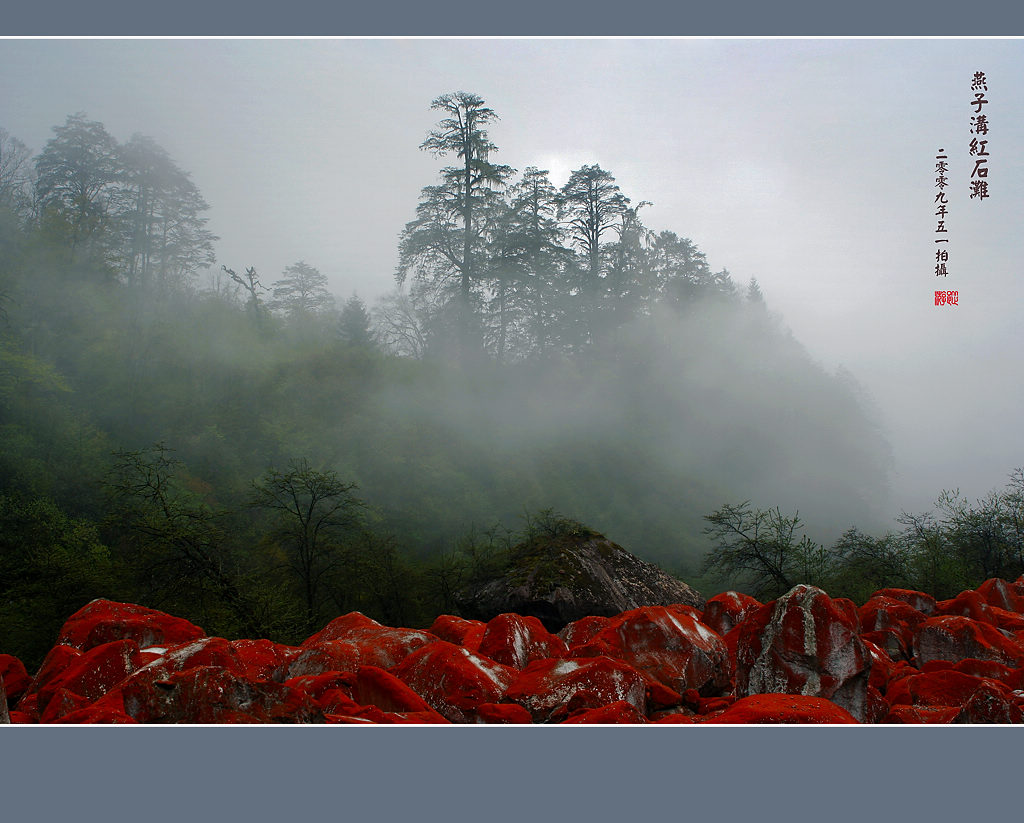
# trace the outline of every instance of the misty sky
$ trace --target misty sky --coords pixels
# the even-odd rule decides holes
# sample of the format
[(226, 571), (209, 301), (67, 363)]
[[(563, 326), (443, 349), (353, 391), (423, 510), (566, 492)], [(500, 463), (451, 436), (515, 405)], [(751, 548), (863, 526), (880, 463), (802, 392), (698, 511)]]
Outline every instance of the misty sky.
[[(740, 285), (754, 277), (797, 338), (830, 370), (843, 363), (865, 385), (878, 405), (894, 449), (893, 512), (926, 509), (941, 489), (957, 487), (972, 498), (1003, 484), (1010, 469), (1023, 464), (1020, 307), (1024, 304), (1024, 40), (549, 40), (5, 40), (0, 43), (0, 125), (37, 152), (71, 112), (83, 111), (124, 142), (136, 131), (151, 136), (189, 173), (207, 200), (220, 263), (239, 270), (253, 264), (267, 285), (300, 258), (320, 269), (343, 299), (355, 291), (369, 301), (392, 289), (398, 234), (415, 211), (419, 192), (447, 162), (417, 149), (438, 118), (429, 101), (448, 91), (479, 93), (502, 119), (489, 130), (501, 163), (547, 168), (558, 185), (582, 164), (600, 163), (633, 201), (653, 201), (640, 214), (650, 229), (674, 231), (699, 245), (714, 270), (727, 268)], [(972, 77), (977, 70), (986, 72), (990, 199), (969, 200)], [(941, 147), (950, 157), (948, 278), (935, 278), (934, 156)], [(935, 288), (959, 291), (957, 307), (934, 307)]]

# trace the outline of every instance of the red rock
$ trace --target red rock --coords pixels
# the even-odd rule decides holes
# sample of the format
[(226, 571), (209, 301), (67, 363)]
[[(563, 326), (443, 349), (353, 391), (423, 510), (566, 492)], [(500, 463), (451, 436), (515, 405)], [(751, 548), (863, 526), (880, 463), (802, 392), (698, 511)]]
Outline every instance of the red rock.
[(989, 612), (995, 622), (996, 627), (1005, 632), (1011, 633), (1019, 640), (1024, 640), (1024, 616), (1016, 612), (1007, 610), (994, 606), (989, 606)]
[(323, 721), (322, 713), (308, 696), (283, 684), (266, 681), (253, 682), (240, 677), (224, 668), (216, 666), (198, 666), (174, 673), (167, 679), (149, 683), (131, 678), (121, 687), (126, 713), (138, 722), (151, 723), (222, 723), (263, 722), (306, 723)]
[[(193, 641), (169, 647), (158, 658), (133, 672), (108, 694), (120, 693), (127, 713), (141, 722), (148, 722), (149, 715), (163, 710), (155, 699), (163, 693), (156, 684), (169, 681), (178, 674), (198, 668), (211, 669), (228, 672), (234, 676), (248, 682), (245, 663), (241, 660), (231, 642), (223, 638), (205, 637)], [(142, 701), (139, 705), (131, 701)], [(209, 722), (205, 721), (184, 721), (189, 722)]]
[(663, 684), (649, 673), (642, 670), (638, 670), (645, 680), (645, 693), (649, 710), (660, 710), (672, 707), (679, 706), (682, 702), (682, 697), (679, 693)]
[(357, 649), (359, 662), (364, 665), (373, 665), (389, 670), (414, 651), (426, 645), (438, 641), (437, 637), (426, 632), (409, 629), (387, 627), (355, 611), (332, 620), (326, 627), (302, 643), (302, 648), (310, 648), (323, 645), (327, 641), (340, 641), (351, 644)]
[(533, 722), (530, 713), (522, 706), (512, 703), (484, 703), (477, 707), (476, 714), (476, 722), (487, 724), (529, 724)]
[(440, 615), (434, 621), (427, 631), (442, 640), (458, 645), (464, 645), (464, 639), (469, 631), (477, 627), (482, 628), (486, 625), (483, 621), (466, 619), (450, 615)]
[(39, 720), (40, 724), (47, 724), (55, 722), (64, 716), (90, 705), (92, 701), (63, 688), (57, 688), (50, 694), (45, 706), (42, 708)]
[(275, 643), (264, 639), (242, 639), (231, 641), (230, 645), (244, 675), (250, 680), (272, 680), (276, 682), (283, 682), (287, 675), (290, 662), (296, 658), (303, 651), (298, 648)]
[(487, 622), (478, 649), (478, 653), (495, 661), (519, 670), (525, 668), (527, 664), (535, 660), (564, 657), (568, 650), (563, 640), (547, 631), (538, 618), (509, 613), (496, 616)]
[(697, 702), (696, 711), (698, 715), (708, 715), (719, 712), (733, 705), (736, 701), (735, 696), (725, 696), (727, 697), (707, 698), (700, 698)]
[(985, 581), (975, 590), (988, 605), (1007, 611), (1019, 614), (1024, 613), (1024, 598), (1014, 585), (1004, 580), (997, 578), (993, 578)]
[(476, 708), (483, 703), (495, 703), (500, 701), (506, 690), (516, 677), (517, 671), (445, 641), (435, 640), (407, 656), (391, 672), (425, 700), (433, 709), (452, 722), (467, 722), (474, 717)]
[[(38, 695), (32, 694), (26, 694), (19, 700), (16, 711), (9, 709), (9, 713), (12, 723), (19, 722), (25, 722), (38, 723), (39, 719)], [(23, 721), (15, 720), (15, 715), (24, 716), (30, 719)]]
[(918, 627), (913, 644), (914, 655), (920, 666), (935, 659), (956, 662), (969, 658), (1000, 662), (1013, 668), (1024, 666), (1024, 646), (1009, 639), (994, 626), (961, 616), (936, 616), (928, 619)]
[(843, 708), (824, 698), (803, 695), (774, 693), (770, 694), (757, 694), (741, 698), (723, 712), (704, 721), (708, 724), (849, 724), (858, 722), (854, 716)]
[(327, 718), (341, 716), (363, 720), (379, 724), (445, 724), (450, 722), (428, 706), (425, 710), (401, 711), (387, 711), (376, 705), (364, 704), (349, 697), (345, 689), (335, 689), (324, 692), (317, 704)]
[(14, 706), (22, 695), (27, 691), (32, 681), (23, 663), (16, 656), (5, 654), (0, 654), (0, 681), (6, 693), (7, 701), (9, 706)]
[(944, 615), (957, 615), (967, 617), (980, 622), (995, 626), (997, 621), (990, 607), (976, 591), (967, 590), (962, 592), (953, 599), (936, 602), (935, 616)]
[(390, 725), (401, 724), (446, 724), (450, 722), (430, 708), (426, 711), (394, 712), (385, 711), (374, 705), (364, 706), (344, 696), (341, 691), (324, 693), (323, 700), (324, 715), (328, 722), (343, 722), (348, 723), (365, 722)]
[(17, 710), (9, 710), (9, 722), (12, 724), (32, 724), (39, 723), (37, 719), (29, 713)]
[(166, 647), (160, 657), (145, 666), (139, 671), (160, 669), (165, 674), (202, 666), (214, 666), (226, 668), (238, 674), (245, 674), (245, 666), (240, 660), (231, 642), (221, 637), (204, 637), (191, 641)]
[(910, 706), (901, 704), (893, 707), (882, 722), (886, 724), (950, 724), (959, 713), (959, 709), (955, 707), (924, 707)]
[(356, 677), (355, 673), (333, 671), (316, 675), (306, 675), (294, 677), (284, 681), (286, 685), (307, 695), (319, 704), (320, 700), (327, 691), (342, 690), (351, 700), (351, 693), (355, 683)]
[[(324, 691), (315, 702), (325, 715), (343, 715), (353, 717), (364, 717), (366, 707), (354, 700), (347, 688), (335, 688)], [(379, 722), (377, 719), (372, 722)]]
[(329, 724), (374, 725), (374, 721), (364, 718), (350, 716), (339, 714), (325, 714), (325, 721)]
[(863, 723), (882, 723), (890, 710), (890, 706), (885, 697), (877, 688), (869, 684), (866, 697), (866, 709)]
[(161, 659), (166, 651), (165, 647), (150, 647), (146, 649), (140, 649), (134, 658), (134, 662), (137, 669), (142, 668), (150, 663)]
[(819, 588), (800, 584), (782, 597), (754, 612), (736, 630), (736, 695), (741, 696), (776, 693), (826, 698), (849, 712), (856, 720), (864, 720), (867, 710), (867, 691), (871, 662), (870, 652), (858, 636), (859, 621), (850, 601), (833, 600)]
[(205, 636), (205, 631), (186, 620), (137, 605), (98, 599), (92, 601), (70, 617), (59, 633), (57, 643), (85, 651), (95, 646), (118, 640), (129, 639), (135, 640), (141, 647), (174, 645), (188, 642)]
[(373, 705), (386, 712), (434, 712), (429, 704), (401, 680), (384, 670), (373, 666), (360, 666), (351, 692), (353, 700), (364, 706)]
[(27, 698), (38, 694), (39, 690), (56, 677), (75, 661), (81, 658), (83, 653), (76, 648), (59, 643), (48, 652), (25, 694), (24, 698), (19, 703), (19, 708), (23, 708), (20, 704)]
[(642, 672), (621, 661), (605, 657), (541, 660), (529, 664), (515, 679), (505, 692), (504, 701), (518, 703), (528, 711), (535, 722), (548, 722), (579, 708), (596, 708), (624, 700), (630, 703), (641, 713), (646, 713), (647, 697), (647, 682)]
[[(332, 672), (356, 672), (360, 665), (361, 657), (361, 647), (351, 643), (340, 641), (325, 641), (316, 646), (304, 649), (289, 662), (286, 672), (286, 679), (308, 675), (317, 675)], [(372, 659), (378, 659), (375, 654)]]
[(934, 612), (936, 603), (935, 597), (922, 592), (896, 588), (884, 588), (873, 593), (870, 598), (884, 597), (906, 603), (918, 611), (930, 617)]
[(958, 724), (1020, 724), (1024, 718), (1021, 708), (1010, 691), (994, 681), (983, 680), (978, 688), (963, 706), (952, 722)]
[(692, 716), (681, 712), (665, 712), (653, 716), (650, 722), (660, 724), (694, 724), (695, 722)]
[[(950, 707), (965, 709), (969, 706), (973, 707), (962, 714), (965, 718), (1000, 717), (1009, 717), (1015, 713), (1010, 689), (998, 682), (977, 677), (951, 669), (923, 673), (902, 679), (889, 690), (887, 699), (891, 706), (906, 705), (929, 708)], [(958, 722), (1019, 722), (1006, 719), (965, 719)]]
[(889, 681), (897, 668), (887, 653), (869, 640), (862, 634), (861, 639), (871, 658), (871, 665), (868, 683), (869, 688), (874, 688), (882, 694), (886, 692)]
[(737, 591), (727, 591), (708, 599), (701, 617), (702, 622), (712, 630), (723, 637), (745, 619), (745, 617), (763, 605), (753, 597)]
[(976, 677), (1000, 681), (1007, 684), (1017, 670), (998, 662), (989, 660), (980, 660), (969, 658), (955, 663), (944, 660), (937, 660), (929, 661), (920, 667), (922, 672), (931, 672), (945, 670), (952, 670)]
[(892, 629), (864, 632), (860, 634), (861, 640), (866, 643), (870, 642), (885, 654), (891, 662), (910, 659), (909, 645), (910, 641), (905, 641), (899, 631)]
[(53, 722), (59, 724), (136, 724), (135, 720), (123, 712), (91, 705), (65, 715)]
[(916, 627), (927, 619), (927, 615), (905, 602), (876, 594), (857, 610), (863, 633), (889, 633), (898, 638), (899, 646), (894, 649), (893, 645), (888, 641), (878, 644), (890, 652), (894, 650), (903, 654), (911, 645)]
[(647, 722), (645, 716), (631, 703), (627, 701), (618, 701), (598, 708), (582, 709), (573, 712), (562, 724), (639, 724)]
[(604, 616), (587, 616), (566, 625), (557, 635), (565, 642), (567, 648), (571, 650), (588, 642), (598, 633), (611, 623), (612, 618)]
[[(40, 722), (46, 722), (47, 710), (51, 697), (59, 691), (65, 690), (85, 700), (86, 704), (96, 701), (123, 681), (136, 670), (134, 660), (139, 650), (136, 641), (129, 639), (107, 643), (93, 647), (72, 661), (39, 690), (39, 706), (42, 713)], [(77, 705), (73, 709), (82, 707)]]
[(695, 688), (708, 697), (729, 690), (731, 669), (727, 649), (724, 640), (702, 623), (687, 615), (659, 606), (650, 606), (632, 610), (617, 616), (588, 642), (571, 650), (575, 657), (605, 656), (620, 660), (649, 673), (663, 684), (680, 693), (688, 688)]
[(468, 630), (463, 639), (461, 645), (474, 653), (478, 651), (486, 626), (482, 621), (474, 621), (474, 625)]
[(701, 622), (703, 614), (702, 610), (696, 608), (690, 605), (682, 603), (676, 603), (665, 606), (669, 611), (692, 619), (696, 621)]

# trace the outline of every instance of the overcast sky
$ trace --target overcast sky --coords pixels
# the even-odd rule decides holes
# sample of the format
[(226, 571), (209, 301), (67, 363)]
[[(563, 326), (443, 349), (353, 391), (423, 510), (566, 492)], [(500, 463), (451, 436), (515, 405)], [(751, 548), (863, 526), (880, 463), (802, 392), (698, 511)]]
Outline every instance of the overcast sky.
[[(343, 299), (356, 290), (368, 302), (392, 288), (398, 234), (413, 214), (420, 189), (446, 164), (417, 148), (438, 118), (429, 102), (447, 91), (479, 93), (502, 119), (489, 130), (501, 163), (548, 168), (557, 184), (582, 164), (600, 163), (633, 201), (653, 201), (641, 214), (648, 227), (687, 236), (704, 250), (713, 269), (727, 268), (741, 285), (756, 276), (770, 304), (815, 358), (831, 370), (843, 363), (867, 387), (881, 410), (895, 452), (893, 511), (925, 509), (941, 489), (957, 487), (972, 498), (1003, 484), (1010, 469), (1024, 464), (1021, 308), (1024, 304), (1024, 40), (540, 40), (6, 40), (0, 43), (0, 125), (38, 152), (69, 114), (82, 110), (123, 142), (136, 131), (153, 137), (193, 179), (208, 201), (220, 266), (257, 268), (266, 284), (300, 258), (322, 270)], [(986, 72), (990, 198), (969, 199), (972, 76)], [(935, 246), (935, 156), (941, 147), (950, 158), (948, 244)], [(959, 291), (959, 306), (935, 307), (934, 289)], [(936, 248), (949, 251), (948, 278), (934, 277)]]

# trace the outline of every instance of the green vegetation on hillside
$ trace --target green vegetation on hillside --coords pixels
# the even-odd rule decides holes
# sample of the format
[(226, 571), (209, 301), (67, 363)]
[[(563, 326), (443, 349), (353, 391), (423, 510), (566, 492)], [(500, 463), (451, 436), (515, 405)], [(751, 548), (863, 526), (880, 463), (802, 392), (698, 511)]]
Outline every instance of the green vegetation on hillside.
[[(561, 511), (693, 583), (711, 542), (702, 517), (729, 498), (801, 503), (824, 529), (882, 521), (889, 450), (859, 387), (848, 373), (828, 374), (769, 311), (757, 282), (739, 290), (726, 270), (714, 272), (692, 240), (642, 225), (641, 210), (600, 166), (583, 166), (558, 190), (537, 167), (517, 172), (491, 162), (496, 148), (484, 130), (494, 115), (476, 95), (458, 93), (434, 101), (443, 116), (422, 147), (455, 162), (427, 187), (400, 239), (397, 279), (405, 287), (372, 304), (335, 300), (317, 266), (298, 260), (272, 282), (246, 261), (241, 271), (215, 261), (205, 202), (191, 178), (151, 139), (136, 135), (123, 144), (83, 114), (71, 115), (37, 156), (0, 129), (0, 636), (4, 649), (36, 664), (63, 618), (93, 597), (110, 597), (174, 611), (214, 633), (297, 641), (334, 615), (357, 609), (390, 624), (422, 625), (452, 606), (457, 584), (489, 568), (478, 527), (515, 521), (524, 512)], [(804, 571), (786, 559), (785, 580), (814, 571), (856, 593), (879, 578), (891, 554), (896, 579), (939, 588), (1014, 569), (1019, 549), (993, 548), (980, 512), (949, 499), (941, 522), (923, 517), (907, 525), (933, 553), (906, 550), (910, 536), (871, 538), (850, 531), (821, 559), (799, 542)], [(762, 585), (718, 546), (722, 585)], [(567, 522), (529, 514), (526, 533)]]

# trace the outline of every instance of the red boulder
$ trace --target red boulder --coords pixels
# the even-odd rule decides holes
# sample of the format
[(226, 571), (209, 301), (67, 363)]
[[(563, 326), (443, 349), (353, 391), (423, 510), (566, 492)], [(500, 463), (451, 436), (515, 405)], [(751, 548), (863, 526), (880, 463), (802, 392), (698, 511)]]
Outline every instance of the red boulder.
[(993, 681), (985, 680), (963, 706), (952, 722), (958, 724), (1020, 724), (1024, 718), (1020, 698)]
[(451, 722), (461, 723), (471, 721), (479, 704), (499, 702), (516, 676), (517, 671), (445, 641), (435, 640), (409, 655), (390, 672), (405, 683), (434, 709)]
[(276, 643), (265, 639), (241, 639), (232, 641), (230, 645), (242, 672), (250, 680), (270, 680), (281, 682), (286, 679), (289, 664), (301, 653), (301, 649)]
[(138, 722), (122, 711), (105, 707), (100, 707), (93, 704), (62, 716), (53, 722), (59, 724), (80, 724), (84, 725), (99, 724), (109, 725), (118, 724), (134, 724)]
[(882, 722), (886, 724), (950, 724), (959, 713), (957, 707), (922, 707), (900, 704), (893, 707)]
[(117, 686), (136, 670), (135, 659), (139, 651), (137, 643), (133, 640), (127, 639), (103, 644), (92, 648), (77, 658), (39, 689), (39, 707), (42, 714), (40, 720), (46, 722), (48, 704), (56, 693), (63, 690), (73, 694), (84, 700), (86, 705), (96, 701)]
[(1008, 638), (994, 626), (962, 616), (936, 616), (928, 619), (917, 628), (913, 644), (914, 654), (919, 666), (934, 660), (945, 660), (956, 662), (969, 658), (984, 660), (993, 660), (1014, 668), (1024, 667), (1024, 646)]
[(727, 591), (708, 599), (701, 617), (702, 622), (722, 637), (743, 621), (745, 617), (763, 605), (760, 601), (748, 595), (735, 591)]
[(826, 698), (844, 709), (860, 722), (867, 717), (867, 688), (871, 663), (870, 653), (858, 636), (860, 623), (850, 601), (834, 600), (818, 588), (801, 584), (782, 597), (754, 612), (736, 630), (736, 695), (741, 696), (776, 693)]
[(754, 694), (739, 699), (723, 712), (705, 720), (705, 724), (851, 724), (859, 722), (850, 712), (830, 701), (819, 697), (791, 694)]
[(483, 621), (466, 619), (451, 615), (439, 615), (434, 621), (427, 631), (442, 640), (458, 645), (463, 645), (467, 635), (471, 630), (478, 628), (482, 630), (486, 625)]
[(9, 706), (14, 706), (24, 692), (25, 693), (31, 684), (32, 680), (21, 660), (12, 655), (0, 654), (0, 683), (5, 691), (7, 700)]
[[(898, 657), (910, 647), (916, 627), (928, 618), (925, 614), (903, 601), (880, 595), (874, 595), (857, 610), (862, 632), (867, 633), (894, 658)], [(885, 636), (890, 634), (899, 640), (895, 645)]]
[(934, 614), (936, 602), (935, 598), (925, 593), (913, 590), (894, 588), (884, 588), (873, 593), (870, 598), (884, 597), (906, 603), (927, 616)]
[(568, 650), (563, 640), (547, 631), (537, 617), (507, 613), (496, 616), (487, 622), (477, 650), (479, 654), (487, 657), (496, 662), (521, 670), (534, 660), (565, 657)]
[(216, 666), (199, 666), (174, 673), (166, 679), (152, 682), (131, 678), (121, 687), (126, 713), (140, 723), (300, 723), (323, 722), (323, 715), (308, 695), (284, 685), (268, 681), (253, 682), (238, 676), (224, 668)]
[(386, 712), (434, 712), (427, 702), (401, 680), (384, 670), (373, 666), (360, 666), (351, 693), (354, 700), (364, 706), (373, 705)]
[(665, 685), (680, 693), (689, 688), (697, 688), (705, 697), (729, 690), (731, 669), (727, 647), (722, 638), (692, 616), (662, 606), (649, 606), (628, 611), (614, 618), (588, 642), (571, 650), (574, 657), (606, 656), (625, 662), (637, 669), (645, 671)]
[(426, 645), (438, 641), (437, 637), (427, 632), (409, 629), (387, 627), (357, 612), (353, 612), (332, 620), (326, 627), (302, 643), (302, 648), (314, 648), (328, 641), (339, 641), (351, 644), (358, 652), (359, 662), (364, 665), (373, 665), (387, 669), (396, 665), (414, 651)]
[(978, 594), (988, 605), (1019, 614), (1024, 614), (1024, 598), (1014, 585), (1004, 580), (997, 578), (984, 581), (976, 590)]
[(487, 724), (529, 724), (533, 722), (530, 713), (522, 706), (512, 703), (485, 703), (479, 705), (476, 710), (476, 722)]
[(962, 592), (954, 598), (937, 602), (934, 616), (947, 615), (956, 615), (968, 617), (974, 620), (996, 626), (997, 621), (991, 608), (976, 591), (967, 590)]
[(647, 682), (643, 673), (626, 663), (606, 657), (575, 659), (556, 659), (536, 661), (528, 665), (508, 688), (504, 697), (504, 701), (518, 703), (528, 711), (535, 722), (546, 722), (558, 719), (580, 708), (597, 708), (620, 701), (630, 702), (640, 713), (645, 713), (647, 706)]
[(594, 615), (581, 618), (568, 624), (558, 632), (558, 636), (564, 641), (568, 649), (571, 650), (586, 643), (611, 623), (612, 617)]
[(627, 701), (618, 701), (598, 708), (582, 709), (573, 712), (563, 723), (568, 724), (637, 724), (646, 723), (646, 718), (633, 704)]
[(1021, 723), (1021, 713), (1017, 706), (1013, 693), (1008, 687), (997, 681), (971, 675), (951, 668), (928, 672), (902, 679), (890, 689), (887, 698), (893, 708), (899, 705), (909, 705), (920, 708), (957, 708), (958, 712), (954, 720), (944, 722), (971, 723)]
[[(323, 641), (317, 645), (299, 650), (299, 654), (290, 660), (286, 672), (286, 680), (297, 677), (324, 674), (332, 672), (356, 672), (361, 664), (363, 646), (341, 641)], [(379, 660), (378, 656), (371, 654), (372, 660)]]
[(186, 620), (155, 610), (132, 604), (120, 603), (103, 599), (92, 601), (70, 617), (59, 633), (56, 643), (73, 647), (85, 651), (95, 646), (118, 640), (129, 639), (136, 641), (140, 647), (174, 645), (205, 637), (205, 631)]

